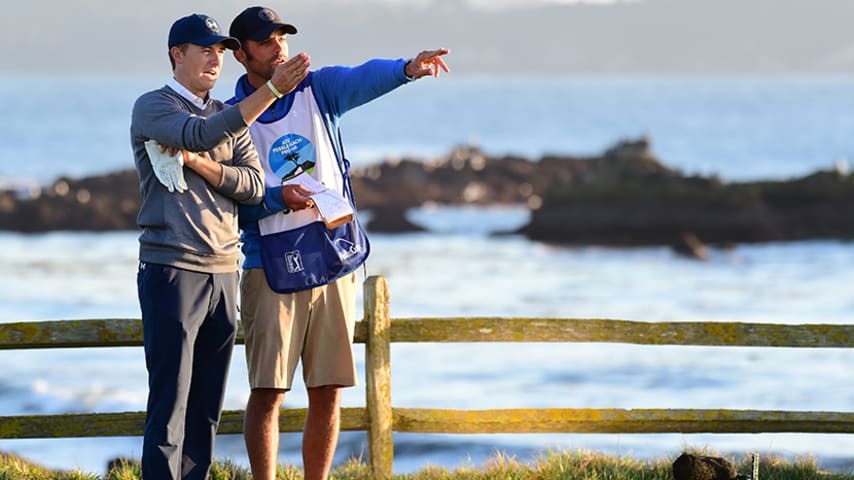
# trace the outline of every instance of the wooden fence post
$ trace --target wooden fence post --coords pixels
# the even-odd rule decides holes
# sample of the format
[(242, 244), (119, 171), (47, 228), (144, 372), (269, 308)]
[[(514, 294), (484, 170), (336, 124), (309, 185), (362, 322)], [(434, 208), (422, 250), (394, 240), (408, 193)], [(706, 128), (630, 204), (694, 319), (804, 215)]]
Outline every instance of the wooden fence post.
[(364, 283), (364, 315), (368, 329), (366, 345), (366, 401), (368, 420), (368, 457), (374, 480), (388, 480), (392, 479), (393, 459), (393, 421), (391, 399), (390, 360), (390, 317), (388, 287), (386, 279), (381, 276), (369, 276)]

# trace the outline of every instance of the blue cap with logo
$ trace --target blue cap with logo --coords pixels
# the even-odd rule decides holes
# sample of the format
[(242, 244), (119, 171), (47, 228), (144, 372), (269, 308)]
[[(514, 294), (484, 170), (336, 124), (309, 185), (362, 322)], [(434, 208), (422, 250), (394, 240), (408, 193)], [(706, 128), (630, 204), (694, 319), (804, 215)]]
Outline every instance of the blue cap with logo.
[(168, 40), (168, 44), (169, 48), (185, 43), (189, 43), (201, 46), (209, 46), (217, 43), (221, 43), (227, 48), (234, 50), (240, 49), (240, 42), (235, 38), (223, 35), (217, 22), (212, 18), (206, 15), (200, 14), (193, 14), (181, 18), (175, 21), (170, 29)]
[(248, 39), (256, 41), (262, 41), (267, 39), (274, 31), (281, 31), (288, 34), (297, 34), (297, 29), (291, 24), (283, 23), (278, 14), (270, 8), (256, 6), (247, 8), (238, 15), (233, 21), (230, 26), (229, 34), (240, 41), (244, 41)]

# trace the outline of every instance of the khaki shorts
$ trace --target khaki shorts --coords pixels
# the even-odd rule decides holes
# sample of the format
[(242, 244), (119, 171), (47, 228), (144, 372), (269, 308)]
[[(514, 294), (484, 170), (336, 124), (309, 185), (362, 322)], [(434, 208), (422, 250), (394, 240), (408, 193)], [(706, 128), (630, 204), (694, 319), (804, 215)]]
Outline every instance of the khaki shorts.
[(347, 387), (358, 384), (352, 344), (356, 319), (355, 299), (357, 284), (355, 271), (328, 285), (290, 294), (277, 294), (270, 289), (261, 268), (244, 270), (240, 283), (241, 317), (245, 333), (245, 348), (250, 388), (270, 388), (290, 390), (298, 362), (302, 360), (303, 379), (307, 388), (331, 385)]

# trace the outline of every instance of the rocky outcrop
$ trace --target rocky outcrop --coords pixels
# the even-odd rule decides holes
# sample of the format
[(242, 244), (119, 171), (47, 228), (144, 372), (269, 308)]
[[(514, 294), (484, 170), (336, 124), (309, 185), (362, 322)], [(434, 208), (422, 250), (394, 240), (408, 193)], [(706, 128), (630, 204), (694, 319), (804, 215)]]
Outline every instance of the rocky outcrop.
[(764, 181), (727, 184), (714, 177), (684, 176), (661, 165), (649, 155), (647, 145), (636, 141), (626, 148), (617, 147), (593, 162), (590, 171), (582, 178), (556, 185), (544, 194), (542, 207), (532, 211), (531, 222), (520, 231), (533, 239), (555, 243), (621, 245), (662, 245), (685, 244), (686, 234), (694, 246), (700, 242), (720, 244), (825, 238), (854, 238), (854, 177), (839, 171), (818, 172), (802, 178), (785, 181)]
[(535, 161), (515, 156), (490, 157), (473, 147), (453, 149), (447, 156), (427, 161), (409, 158), (390, 160), (365, 168), (352, 170), (352, 184), (360, 208), (390, 207), (405, 208), (417, 207), (425, 203), (490, 205), (499, 204), (538, 204), (540, 194), (558, 183), (571, 181), (589, 168), (590, 158), (547, 156)]
[[(388, 232), (412, 231), (421, 228), (406, 219), (406, 210), (426, 203), (491, 205), (498, 204), (525, 204), (532, 210), (531, 221), (518, 232), (538, 241), (572, 244), (635, 245), (671, 245), (678, 251), (699, 259), (709, 256), (705, 245), (816, 238), (854, 238), (854, 177), (843, 170), (823, 171), (788, 181), (726, 183), (715, 177), (687, 176), (662, 164), (651, 152), (649, 140), (621, 141), (598, 157), (546, 156), (535, 161), (515, 156), (490, 157), (474, 147), (457, 148), (440, 158), (425, 161), (408, 157), (352, 170), (352, 182), (359, 209), (372, 212), (368, 230)], [(0, 229), (26, 232), (41, 232), (51, 230), (136, 230), (135, 220), (140, 201), (137, 176), (133, 170), (81, 179), (63, 178), (46, 187), (20, 192), (0, 192)]]
[[(557, 181), (569, 181), (585, 169), (589, 159), (570, 157), (545, 157), (536, 162), (515, 156), (488, 157), (476, 149), (467, 147), (454, 150), (442, 158), (426, 161), (415, 159), (390, 160), (351, 172), (351, 180), (359, 208), (373, 212), (370, 228), (376, 231), (411, 231), (419, 228), (405, 219), (405, 210), (430, 202), (445, 204), (512, 204), (525, 203), (535, 206), (540, 203), (538, 193), (546, 190)], [(24, 232), (40, 232), (52, 230), (132, 230), (137, 228), (135, 220), (140, 201), (137, 174), (132, 170), (80, 179), (63, 178), (44, 188), (32, 189), (22, 193), (0, 192), (0, 229)]]
[(54, 230), (79, 230), (96, 231), (136, 229), (136, 217), (140, 203), (138, 178), (135, 171), (124, 171), (79, 179), (61, 178), (46, 187), (29, 189), (25, 192), (14, 192), (8, 191), (0, 193), (0, 229), (29, 233), (42, 232)]
[(395, 207), (373, 207), (370, 211), (370, 218), (365, 227), (370, 232), (397, 233), (426, 231), (423, 227), (412, 222), (406, 217), (407, 209)]

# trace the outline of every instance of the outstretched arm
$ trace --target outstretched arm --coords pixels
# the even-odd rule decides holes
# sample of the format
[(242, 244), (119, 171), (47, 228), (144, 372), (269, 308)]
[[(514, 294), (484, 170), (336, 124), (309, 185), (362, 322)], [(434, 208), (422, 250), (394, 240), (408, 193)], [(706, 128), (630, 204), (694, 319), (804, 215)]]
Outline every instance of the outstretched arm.
[(335, 115), (342, 115), (346, 112), (381, 96), (411, 81), (428, 75), (437, 77), (443, 69), (448, 73), (449, 69), (442, 56), (449, 54), (449, 49), (424, 50), (415, 57), (408, 60), (402, 59), (372, 59), (356, 67), (336, 66), (326, 66), (314, 72), (313, 84), (321, 94), (317, 101), (322, 102), (321, 109), (327, 109)]

